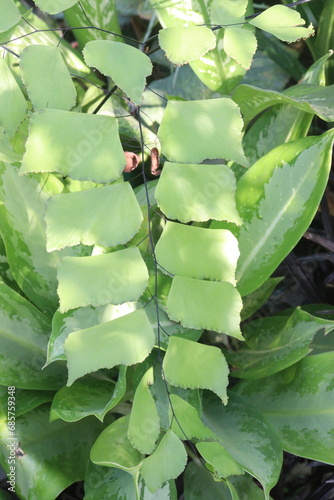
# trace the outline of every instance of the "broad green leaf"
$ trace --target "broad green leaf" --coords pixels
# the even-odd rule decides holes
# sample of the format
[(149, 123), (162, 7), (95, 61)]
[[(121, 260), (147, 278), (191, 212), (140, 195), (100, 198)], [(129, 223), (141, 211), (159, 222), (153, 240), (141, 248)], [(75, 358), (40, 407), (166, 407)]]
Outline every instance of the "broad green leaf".
[(50, 194), (59, 193), (63, 188), (63, 184), (51, 174), (47, 176), (19, 176), (16, 167), (9, 165), (0, 164), (0, 200), (4, 203), (0, 205), (0, 232), (5, 244), (7, 256), (11, 271), (16, 281), (27, 297), (41, 310), (49, 316), (52, 316), (58, 305), (56, 269), (61, 256), (68, 255), (88, 254), (87, 250), (77, 249), (67, 249), (60, 252), (47, 253), (46, 248), (46, 240), (43, 217), (44, 205)]
[(136, 308), (136, 303), (126, 303), (117, 306), (110, 304), (94, 308), (90, 306), (82, 307), (63, 313), (56, 311), (52, 320), (52, 331), (49, 339), (48, 348), (47, 365), (56, 360), (67, 360), (64, 351), (64, 343), (69, 334), (76, 331), (96, 326), (134, 311)]
[(7, 444), (12, 444), (12, 452), (19, 446), (23, 454), (20, 458), (15, 460), (16, 474), (16, 492), (22, 499), (35, 498), (46, 500), (54, 500), (62, 491), (73, 483), (84, 479), (86, 469), (89, 463), (89, 451), (94, 441), (103, 428), (100, 422), (92, 417), (73, 424), (60, 421), (49, 423), (49, 405), (44, 405), (16, 419), (16, 440), (9, 435), (6, 421), (0, 423), (0, 460), (8, 474), (8, 456), (11, 451)]
[(20, 124), (25, 118), (27, 110), (27, 103), (17, 82), (7, 64), (5, 59), (1, 57), (0, 62), (0, 124), (4, 129), (9, 139), (12, 139)]
[(240, 180), (237, 186), (237, 205), (244, 222), (238, 237), (240, 254), (237, 270), (238, 289), (242, 295), (247, 295), (264, 283), (279, 264), (292, 249), (307, 229), (315, 214), (326, 186), (331, 162), (331, 151), (333, 139), (333, 129), (320, 136), (316, 137), (310, 137), (279, 146), (270, 152), (252, 166)]
[[(74, 36), (81, 46), (84, 46), (88, 41), (99, 39), (113, 39), (112, 35), (108, 32), (112, 32), (120, 34), (120, 29), (119, 25), (115, 0), (110, 0), (106, 2), (103, 0), (80, 0), (82, 7), (92, 26), (99, 28), (98, 30), (86, 29), (81, 29), (73, 31)], [(88, 22), (88, 21), (78, 4), (65, 11), (64, 16), (69, 26), (74, 27), (86, 27)], [(122, 41), (122, 38), (118, 37), (113, 37), (119, 41)]]
[(226, 26), (232, 24), (240, 23), (244, 22), (244, 15), (245, 15), (248, 3), (248, 0), (213, 0), (211, 6), (211, 24), (214, 24)]
[[(32, 410), (45, 403), (51, 402), (54, 395), (54, 391), (38, 390), (27, 390), (23, 389), (15, 388), (15, 413), (15, 418), (16, 418)], [(9, 390), (8, 386), (0, 386), (0, 421), (8, 419), (8, 412)]]
[(126, 163), (124, 154), (119, 137), (116, 119), (108, 116), (86, 114), (50, 109), (46, 109), (34, 113), (31, 119), (30, 130), (20, 172), (24, 173), (35, 172), (59, 172), (65, 176), (69, 176), (78, 180), (89, 180), (99, 183), (108, 183), (119, 177)]
[(277, 285), (281, 282), (283, 278), (270, 278), (266, 281), (256, 290), (243, 298), (243, 308), (241, 312), (241, 322), (247, 319), (255, 313), (261, 306), (265, 304), (275, 289)]
[(294, 364), (307, 355), (310, 351), (310, 344), (314, 336), (319, 330), (324, 329), (326, 333), (334, 329), (334, 322), (312, 316), (298, 308), (296, 308), (290, 317), (278, 317), (274, 316), (260, 319), (251, 322), (246, 325), (244, 330), (245, 342), (240, 349), (234, 352), (226, 353), (226, 356), (229, 363), (236, 368), (231, 375), (241, 378), (251, 379), (269, 376)]
[(240, 320), (240, 312), (242, 308), (242, 301), (238, 291), (231, 283), (225, 282), (215, 282), (188, 278), (181, 276), (174, 276), (167, 302), (167, 312), (169, 317), (175, 321), (180, 321), (183, 326), (198, 329), (207, 329), (230, 335), (243, 341), (239, 326)]
[(220, 443), (216, 442), (201, 442), (196, 444), (196, 448), (205, 460), (213, 467), (214, 473), (217, 478), (222, 478), (227, 477), (231, 475), (236, 475), (243, 474), (244, 470), (240, 466), (233, 458), (230, 454)]
[(91, 461), (95, 464), (118, 468), (130, 473), (133, 473), (139, 469), (142, 456), (139, 451), (133, 448), (127, 436), (129, 417), (121, 417), (108, 426), (99, 436), (92, 447), (90, 457)]
[[(14, 0), (2, 0), (0, 7), (0, 32), (4, 32), (8, 30), (17, 24), (21, 19), (21, 15), (19, 10), (15, 4)], [(3, 79), (1, 77), (0, 81)]]
[(227, 401), (226, 388), (228, 384), (228, 367), (225, 359), (220, 349), (216, 347), (201, 344), (177, 337), (171, 337), (169, 343), (163, 363), (164, 373), (167, 381), (172, 385), (179, 387), (195, 389), (195, 388), (208, 389), (216, 393), (226, 405)]
[(156, 255), (158, 263), (163, 272), (167, 272), (176, 275), (186, 276), (192, 278), (217, 280), (230, 282), (235, 285), (235, 272), (239, 253), (237, 241), (233, 234), (229, 231), (225, 230), (217, 230), (186, 225), (167, 221), (166, 225), (156, 247)]
[(240, 85), (233, 95), (233, 99), (240, 107), (245, 123), (247, 123), (264, 110), (271, 106), (278, 104), (290, 104), (301, 111), (318, 115), (322, 120), (330, 122), (334, 120), (334, 113), (333, 109), (334, 103), (334, 85), (326, 87), (309, 84), (299, 84), (288, 89), (281, 93), (271, 90), (261, 89), (248, 85)]
[(171, 428), (176, 435), (182, 440), (190, 440), (194, 438), (199, 439), (217, 439), (210, 429), (206, 428), (201, 420), (197, 411), (194, 407), (182, 398), (174, 394), (170, 394), (170, 416)]
[(152, 453), (154, 449), (160, 433), (160, 428), (159, 417), (155, 403), (149, 387), (153, 382), (153, 366), (145, 374), (141, 380), (137, 388), (134, 396), (132, 408), (130, 416), (128, 432), (128, 437), (132, 445), (142, 453), (147, 455)]
[(213, 99), (196, 101), (168, 101), (166, 109), (158, 133), (162, 148), (162, 153), (171, 161), (177, 161), (181, 163), (199, 163), (206, 159), (221, 159), (238, 161), (242, 165), (247, 165), (247, 161), (244, 155), (241, 142), (243, 123), (239, 109), (230, 98)]
[[(251, 164), (266, 154), (275, 147), (287, 142), (299, 139), (306, 136), (313, 119), (313, 114), (301, 111), (293, 105), (289, 104), (275, 104), (267, 110), (262, 112), (244, 136), (243, 145), (246, 156)], [(331, 54), (328, 54), (317, 61), (309, 68), (300, 81), (301, 84), (320, 85), (325, 85), (325, 76), (324, 74), (326, 63)], [(257, 103), (253, 101), (254, 106), (260, 105), (262, 98)], [(244, 168), (242, 173), (246, 172)]]
[(213, 475), (200, 464), (193, 461), (189, 463), (185, 471), (184, 478), (184, 492), (186, 500), (234, 500), (232, 497), (228, 487), (225, 482), (215, 480)]
[(77, 96), (76, 91), (68, 70), (63, 59), (59, 48), (55, 46), (39, 45), (31, 45), (22, 52), (20, 58), (20, 64), (23, 80), (27, 88), (29, 96), (36, 112), (46, 108), (69, 110), (75, 105)]
[(264, 415), (279, 434), (284, 449), (288, 452), (314, 460), (334, 464), (334, 405), (333, 372), (334, 352), (329, 352), (322, 354), (306, 357), (297, 364), (281, 372), (266, 378), (261, 379), (261, 384), (256, 381), (242, 381), (236, 388), (237, 392), (252, 403), (256, 402), (256, 409)]
[(74, 4), (78, 3), (78, 0), (34, 0), (34, 1), (39, 8), (43, 11), (48, 13), (49, 14), (56, 14), (61, 12), (73, 6)]
[(74, 422), (93, 414), (102, 422), (106, 414), (120, 402), (125, 393), (126, 387), (126, 367), (121, 365), (118, 379), (116, 384), (111, 380), (107, 380), (102, 377), (89, 375), (73, 383), (71, 387), (64, 386), (58, 391), (53, 400), (50, 412), (50, 421), (61, 419), (70, 422)]
[(227, 27), (224, 32), (224, 37), (223, 46), (226, 54), (239, 63), (244, 69), (250, 69), (253, 57), (257, 48), (257, 43), (256, 36), (247, 25), (241, 28), (235, 27)]
[(140, 472), (146, 483), (149, 489), (152, 493), (158, 490), (164, 482), (177, 477), (183, 472), (186, 465), (187, 459), (187, 455), (184, 447), (180, 439), (176, 436), (172, 430), (168, 430), (162, 439), (154, 453), (143, 461)]
[[(86, 245), (92, 245), (97, 244), (108, 247), (126, 243), (137, 233), (143, 220), (142, 212), (131, 187), (130, 183), (124, 183), (65, 194), (61, 194), (50, 199), (46, 206), (45, 220), (46, 224), (47, 246), (48, 251), (75, 245), (81, 242)], [(107, 212), (110, 216), (106, 217)]]
[(126, 366), (141, 362), (146, 358), (153, 348), (154, 342), (154, 333), (146, 315), (144, 310), (141, 309), (134, 312), (100, 325), (71, 333), (68, 337), (65, 343), (65, 351), (69, 372), (68, 385), (70, 385), (78, 378), (88, 373), (96, 371), (102, 368), (110, 368), (121, 364)]
[(1, 343), (0, 366), (0, 385), (14, 385), (18, 388), (25, 389), (50, 390), (56, 390), (63, 384), (66, 376), (64, 366), (59, 364), (43, 369), (45, 362), (48, 337), (51, 327), (50, 323), (46, 316), (37, 309), (29, 302), (3, 283), (0, 283), (0, 331)]
[(265, 11), (248, 21), (251, 24), (256, 27), (272, 34), (283, 41), (289, 42), (293, 42), (301, 38), (307, 38), (312, 35), (314, 35), (314, 30), (312, 24), (307, 28), (299, 26), (306, 24), (297, 11), (282, 5), (275, 5), (268, 8)]
[(148, 489), (143, 479), (119, 469), (100, 466), (90, 463), (85, 478), (85, 500), (134, 500), (139, 491), (139, 498), (142, 500), (177, 500), (177, 494), (174, 481), (168, 481), (153, 494)]
[(67, 310), (90, 305), (95, 306), (101, 306), (109, 303), (118, 304), (138, 299), (148, 285), (148, 273), (147, 268), (138, 248), (130, 247), (125, 249), (110, 253), (85, 257), (64, 257), (58, 267), (58, 292), (60, 300), (60, 312), (66, 312)]
[(88, 65), (96, 68), (103, 74), (111, 78), (115, 84), (123, 90), (133, 102), (138, 105), (141, 103), (142, 97), (146, 83), (146, 77), (150, 75), (152, 71), (152, 64), (148, 56), (135, 47), (125, 44), (108, 40), (96, 40), (87, 43), (83, 52), (85, 61)]
[(232, 170), (224, 165), (195, 165), (165, 162), (156, 190), (156, 198), (159, 206), (168, 218), (175, 219), (185, 223), (192, 221), (223, 220), (240, 224), (241, 220), (236, 209), (235, 199), (236, 181)]
[(163, 29), (159, 31), (159, 42), (161, 49), (165, 51), (167, 58), (174, 64), (181, 65), (193, 60), (198, 59), (206, 54), (210, 50), (214, 49), (216, 45), (216, 38), (212, 30), (204, 26), (199, 26), (179, 27), (174, 27)]
[(206, 393), (203, 399), (203, 412), (202, 419), (205, 425), (211, 429), (218, 437), (223, 446), (242, 467), (247, 472), (259, 480), (265, 490), (265, 499), (269, 500), (269, 491), (278, 481), (282, 463), (282, 449), (278, 436), (266, 419), (234, 393), (229, 393), (229, 402), (225, 407), (214, 394)]
[[(226, 481), (226, 483), (230, 489), (233, 499), (234, 500), (264, 500), (264, 495), (263, 491), (248, 473), (243, 475), (229, 477)], [(273, 498), (270, 495), (270, 500)]]

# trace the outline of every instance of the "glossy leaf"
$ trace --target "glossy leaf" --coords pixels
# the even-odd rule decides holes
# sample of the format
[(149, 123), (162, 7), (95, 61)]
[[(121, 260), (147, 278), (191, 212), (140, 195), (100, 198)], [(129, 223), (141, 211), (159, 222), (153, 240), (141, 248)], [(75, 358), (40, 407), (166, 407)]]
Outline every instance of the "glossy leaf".
[(233, 95), (233, 99), (240, 107), (242, 113), (245, 121), (247, 123), (264, 110), (271, 106), (278, 104), (290, 104), (301, 111), (318, 115), (319, 117), (328, 122), (333, 121), (334, 117), (333, 105), (334, 103), (334, 85), (325, 87), (311, 84), (299, 84), (281, 93), (271, 90), (261, 89), (247, 85), (240, 85)]
[[(142, 212), (131, 187), (130, 183), (124, 183), (55, 196), (47, 202), (45, 219), (46, 223), (47, 247), (48, 251), (75, 245), (81, 242), (86, 245), (98, 244), (107, 247), (126, 243), (138, 232), (143, 219)], [(110, 216), (106, 217), (109, 212)]]
[(226, 27), (224, 34), (224, 49), (227, 55), (238, 62), (242, 67), (246, 69), (250, 69), (253, 57), (256, 51), (257, 47), (257, 40), (255, 35), (250, 28), (246, 24), (242, 29), (235, 27)]
[(186, 465), (187, 459), (187, 455), (184, 446), (178, 437), (174, 434), (172, 430), (168, 430), (162, 439), (154, 453), (143, 461), (140, 472), (151, 492), (157, 491), (165, 481), (178, 477), (183, 471)]
[(52, 320), (52, 331), (49, 339), (48, 350), (47, 364), (59, 359), (66, 360), (64, 352), (64, 343), (70, 333), (80, 330), (96, 326), (132, 312), (136, 309), (136, 303), (126, 303), (117, 306), (110, 304), (94, 308), (90, 306), (80, 308), (63, 313), (56, 311)]
[(3, 283), (0, 283), (0, 326), (1, 347), (0, 362), (0, 385), (14, 385), (18, 388), (25, 389), (50, 390), (56, 390), (63, 384), (66, 376), (64, 366), (58, 364), (43, 370), (46, 356), (46, 348), (51, 324), (47, 318), (29, 302)]
[(8, 443), (14, 446), (13, 451), (19, 446), (23, 454), (20, 458), (15, 460), (16, 474), (16, 492), (22, 498), (40, 498), (44, 500), (54, 500), (62, 491), (73, 483), (84, 479), (86, 469), (89, 463), (89, 451), (96, 437), (103, 428), (102, 424), (96, 419), (90, 417), (75, 424), (69, 424), (61, 421), (49, 423), (49, 405), (44, 405), (16, 419), (16, 439), (10, 441), (11, 437), (8, 430), (6, 421), (0, 422), (0, 460), (7, 470), (9, 466), (7, 461), (10, 451)]
[[(119, 25), (115, 0), (110, 0), (106, 2), (103, 0), (80, 0), (80, 2), (86, 15), (93, 26), (101, 29), (97, 30), (85, 29), (76, 30), (73, 32), (77, 41), (83, 46), (88, 42), (92, 40), (103, 39), (111, 39), (113, 38), (111, 34), (106, 32), (112, 32), (120, 34), (120, 29)], [(87, 19), (77, 3), (74, 6), (64, 12), (64, 16), (69, 26), (74, 27), (87, 27)], [(122, 41), (122, 37), (115, 37), (115, 40)]]
[(179, 387), (195, 389), (195, 388), (208, 389), (216, 393), (226, 405), (227, 401), (226, 388), (228, 384), (228, 367), (225, 359), (220, 349), (216, 347), (204, 345), (177, 337), (171, 337), (169, 343), (163, 363), (164, 373), (167, 381), (172, 385)]
[(290, 317), (277, 317), (273, 316), (256, 320), (247, 324), (244, 331), (246, 341), (240, 350), (226, 354), (230, 364), (237, 368), (232, 372), (233, 376), (249, 379), (266, 377), (284, 369), (294, 364), (307, 355), (310, 351), (310, 344), (314, 336), (319, 330), (324, 329), (326, 334), (334, 328), (334, 322), (315, 317), (297, 308)]
[(66, 312), (67, 310), (90, 305), (99, 306), (110, 303), (117, 304), (138, 299), (145, 289), (148, 283), (148, 273), (147, 268), (138, 248), (133, 247), (106, 254), (84, 257), (64, 257), (58, 267), (58, 292), (60, 300), (60, 312)]
[(265, 304), (275, 289), (277, 285), (281, 282), (283, 278), (270, 278), (266, 281), (256, 290), (243, 298), (243, 308), (241, 312), (241, 322), (247, 319), (255, 313), (261, 306)]
[(210, 50), (214, 49), (216, 45), (216, 38), (213, 32), (208, 28), (204, 26), (199, 26), (179, 27), (178, 26), (159, 30), (159, 42), (161, 49), (165, 51), (167, 57), (173, 64), (180, 65), (187, 63), (192, 60), (197, 59), (205, 55)]
[(182, 398), (175, 394), (171, 394), (170, 397), (171, 408), (173, 408), (172, 412), (170, 408), (170, 416), (171, 428), (176, 435), (182, 440), (190, 440), (194, 438), (199, 439), (217, 439), (210, 429), (206, 428), (201, 420), (197, 411), (194, 407)]
[(70, 422), (75, 422), (92, 414), (102, 421), (107, 413), (119, 403), (125, 393), (126, 387), (126, 367), (121, 366), (118, 379), (116, 384), (111, 381), (98, 376), (88, 376), (73, 383), (71, 387), (63, 387), (58, 391), (53, 400), (50, 412), (50, 420), (51, 422), (57, 419), (61, 419)]
[[(5, 59), (1, 57), (0, 62), (0, 125), (2, 125), (9, 139), (12, 139), (20, 124), (25, 118), (27, 110), (27, 104), (22, 92), (18, 84), (8, 66)], [(3, 16), (7, 19), (7, 14)]]
[(171, 163), (165, 162), (163, 170), (156, 189), (156, 197), (158, 204), (167, 217), (172, 219), (176, 219), (184, 223), (192, 221), (206, 221), (210, 219), (221, 220), (226, 220), (240, 225), (241, 220), (236, 209), (235, 199), (236, 181), (232, 170), (224, 165), (204, 165)]
[(67, 68), (58, 47), (47, 45), (32, 45), (24, 49), (20, 56), (20, 65), (23, 80), (27, 88), (30, 99), (36, 111), (46, 108), (69, 110), (75, 105), (77, 96), (75, 88)]
[(154, 449), (160, 433), (160, 426), (159, 417), (153, 396), (150, 391), (150, 386), (153, 382), (153, 368), (150, 368), (143, 376), (136, 390), (134, 397), (129, 423), (128, 433), (128, 437), (132, 445), (143, 454), (148, 455), (152, 453)]
[(192, 278), (217, 280), (230, 282), (235, 285), (235, 272), (239, 253), (237, 240), (231, 232), (226, 230), (216, 230), (180, 224), (168, 221), (160, 238), (156, 247), (156, 255), (158, 263), (161, 267), (162, 271), (170, 273), (174, 275), (180, 275)]
[[(87, 65), (97, 68), (103, 74), (111, 78), (115, 84), (125, 92), (134, 104), (140, 105), (146, 82), (146, 78), (152, 73), (152, 64), (148, 56), (139, 50), (129, 45), (108, 40), (97, 40), (88, 42), (83, 52)], [(124, 66), (124, 60), (128, 62)]]
[(284, 449), (288, 452), (314, 460), (334, 464), (334, 458), (333, 452), (334, 446), (334, 397), (332, 369), (334, 360), (334, 352), (326, 353), (307, 357), (284, 371), (261, 380), (261, 384), (256, 381), (244, 381), (237, 385), (237, 392), (249, 401), (256, 402), (256, 409), (264, 415), (279, 434)]
[(168, 160), (183, 163), (199, 163), (206, 159), (221, 159), (238, 161), (241, 165), (247, 165), (247, 161), (244, 155), (241, 143), (243, 123), (239, 109), (230, 98), (219, 98), (215, 99), (196, 101), (168, 101), (158, 133), (159, 140), (161, 141), (162, 151)]
[(52, 109), (45, 109), (33, 114), (30, 125), (30, 131), (26, 146), (26, 150), (22, 163), (20, 173), (39, 172), (59, 172), (65, 176), (69, 176), (77, 180), (89, 180), (99, 183), (108, 183), (119, 177), (125, 165), (125, 158), (118, 134), (116, 119), (108, 116), (84, 114)]
[[(19, 10), (13, 0), (2, 0), (0, 7), (0, 32), (5, 32), (17, 24), (21, 19), (21, 15)], [(0, 81), (3, 79), (1, 77)]]
[(306, 24), (305, 22), (301, 17), (298, 11), (294, 10), (282, 5), (275, 5), (268, 8), (262, 13), (248, 21), (251, 24), (256, 27), (272, 34), (283, 41), (289, 42), (293, 42), (301, 38), (306, 38), (314, 34), (314, 30), (312, 24), (307, 28), (299, 26)]
[[(15, 418), (16, 418), (44, 404), (52, 401), (54, 395), (54, 391), (38, 390), (30, 390), (15, 388), (15, 413)], [(8, 419), (8, 412), (9, 390), (8, 386), (0, 386), (0, 421)]]
[(203, 500), (204, 498), (207, 500), (234, 500), (232, 497), (228, 487), (224, 481), (216, 481), (211, 473), (202, 466), (193, 461), (189, 463), (186, 469), (184, 477), (184, 492), (186, 500)]
[(215, 282), (188, 278), (181, 276), (174, 276), (167, 302), (167, 312), (169, 317), (175, 321), (180, 321), (183, 326), (198, 329), (206, 329), (213, 330), (220, 333), (225, 333), (241, 340), (243, 339), (239, 328), (240, 318), (240, 312), (242, 308), (242, 300), (237, 290), (231, 283), (225, 282)]
[(48, 13), (49, 14), (56, 14), (61, 12), (71, 7), (79, 1), (77, 0), (34, 0), (34, 1), (39, 8), (43, 11)]
[(116, 500), (133, 500), (138, 492), (141, 500), (177, 500), (177, 495), (174, 481), (167, 482), (153, 494), (148, 490), (143, 479), (119, 469), (102, 467), (91, 463), (88, 468), (85, 480), (85, 500)]
[(113, 320), (91, 328), (74, 332), (69, 335), (65, 343), (65, 351), (69, 372), (68, 385), (70, 385), (78, 378), (88, 373), (96, 371), (102, 368), (110, 368), (122, 364), (126, 366), (141, 362), (146, 358), (153, 348), (154, 342), (154, 333), (143, 308), (134, 312)]
[[(313, 114), (301, 111), (293, 105), (289, 104), (275, 104), (267, 110), (262, 112), (244, 136), (243, 144), (245, 153), (251, 165), (275, 147), (287, 142), (293, 141), (306, 136), (310, 127), (313, 118)], [(324, 73), (327, 61), (331, 54), (327, 54), (316, 62), (309, 68), (300, 81), (300, 83), (312, 85), (325, 85), (325, 77)], [(257, 106), (261, 102), (255, 103), (255, 100), (253, 105)], [(246, 169), (243, 169), (242, 175)]]
[(137, 449), (133, 448), (127, 436), (129, 417), (121, 417), (108, 426), (99, 436), (95, 442), (91, 450), (90, 458), (93, 463), (110, 467), (115, 467), (130, 473), (139, 469), (142, 456)]
[(282, 463), (282, 449), (278, 436), (264, 417), (235, 394), (229, 393), (229, 404), (225, 406), (213, 395), (208, 393), (204, 395), (202, 419), (205, 425), (211, 429), (218, 437), (223, 446), (242, 467), (246, 471), (258, 479), (264, 488), (266, 500), (269, 500), (269, 491), (276, 484), (278, 480)]
[(243, 474), (244, 470), (240, 466), (233, 458), (230, 454), (220, 443), (216, 442), (201, 442), (196, 444), (196, 448), (202, 456), (212, 467), (214, 471), (216, 477), (220, 478), (224, 478), (232, 475), (236, 475)]
[[(260, 286), (270, 275), (295, 245), (306, 230), (312, 220), (317, 209), (327, 182), (331, 161), (331, 150), (333, 139), (333, 130), (319, 136), (302, 139), (276, 148), (254, 164), (240, 180), (237, 187), (237, 205), (244, 222), (238, 237), (240, 254), (237, 270), (238, 288), (242, 295), (248, 294)], [(285, 189), (281, 188), (283, 182)]]

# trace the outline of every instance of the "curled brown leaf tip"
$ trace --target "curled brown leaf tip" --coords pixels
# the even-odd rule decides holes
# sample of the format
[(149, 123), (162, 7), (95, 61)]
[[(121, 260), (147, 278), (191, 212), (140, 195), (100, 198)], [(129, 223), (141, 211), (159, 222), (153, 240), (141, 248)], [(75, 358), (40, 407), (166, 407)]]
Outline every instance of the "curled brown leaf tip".
[(123, 172), (128, 173), (136, 169), (140, 162), (141, 161), (139, 156), (135, 153), (131, 152), (125, 152), (126, 161), (126, 165)]
[(161, 173), (161, 169), (159, 169), (160, 160), (159, 153), (158, 149), (154, 147), (151, 151), (151, 174), (155, 176), (159, 176)]

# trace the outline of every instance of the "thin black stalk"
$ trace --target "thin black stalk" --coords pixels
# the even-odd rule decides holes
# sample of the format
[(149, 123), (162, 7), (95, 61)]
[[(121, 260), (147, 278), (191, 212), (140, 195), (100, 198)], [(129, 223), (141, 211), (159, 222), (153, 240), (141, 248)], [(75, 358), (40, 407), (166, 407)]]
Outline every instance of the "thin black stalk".
[(114, 93), (117, 89), (118, 88), (116, 85), (109, 91), (108, 92), (103, 99), (99, 104), (94, 110), (92, 113), (92, 114), (96, 114), (103, 106)]

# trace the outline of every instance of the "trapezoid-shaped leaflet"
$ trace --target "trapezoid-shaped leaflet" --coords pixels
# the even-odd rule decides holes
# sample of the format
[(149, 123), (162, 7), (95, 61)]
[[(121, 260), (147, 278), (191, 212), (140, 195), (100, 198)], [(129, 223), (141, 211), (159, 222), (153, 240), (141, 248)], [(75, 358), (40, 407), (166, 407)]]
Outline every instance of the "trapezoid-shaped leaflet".
[(46, 109), (34, 113), (31, 119), (29, 134), (23, 159), (20, 173), (41, 172), (58, 172), (77, 180), (89, 180), (99, 183), (106, 183), (111, 182), (119, 177), (126, 163), (125, 157), (119, 137), (116, 118), (107, 116), (86, 114), (52, 109)]
[(130, 240), (137, 232), (143, 219), (141, 210), (130, 184), (126, 183), (117, 183), (110, 186), (99, 187), (82, 191), (57, 195), (51, 198), (47, 203), (45, 219), (46, 223), (47, 249), (49, 251), (75, 245), (81, 242), (86, 245), (98, 244), (107, 247), (123, 244)]
[(148, 273), (146, 265), (137, 246), (110, 253), (85, 257), (65, 257), (58, 266), (58, 293), (60, 300), (60, 312), (65, 312), (70, 309), (89, 305), (96, 306), (104, 305), (109, 303), (118, 304), (138, 299), (145, 289), (148, 282)]
[(65, 342), (65, 351), (69, 373), (68, 382), (69, 386), (77, 379), (88, 373), (94, 372), (102, 368), (111, 368), (118, 365), (123, 365), (127, 366), (142, 362), (148, 355), (151, 351), (154, 345), (154, 333), (151, 325), (145, 313), (144, 309), (139, 309), (131, 313), (99, 325), (86, 329), (73, 332), (69, 335)]
[(125, 92), (134, 104), (140, 105), (146, 82), (146, 77), (150, 75), (152, 71), (152, 64), (148, 56), (139, 50), (129, 45), (118, 42), (107, 40), (96, 40), (87, 43), (83, 52), (86, 64), (97, 69), (103, 74), (111, 78), (115, 84)]
[(77, 94), (68, 70), (58, 47), (49, 45), (30, 45), (23, 50), (20, 57), (20, 64), (23, 80), (27, 88), (29, 96), (36, 111), (46, 108), (69, 110), (75, 105)]
[(229, 98), (219, 98), (206, 100), (186, 101), (177, 101), (169, 100), (158, 133), (162, 148), (162, 152), (169, 161), (177, 161), (181, 163), (199, 163), (206, 159), (216, 159), (233, 160), (245, 166), (249, 165), (242, 149), (242, 134), (243, 122), (238, 106)]
[(174, 275), (180, 275), (192, 278), (228, 281), (235, 285), (235, 272), (239, 253), (237, 241), (235, 237), (230, 231), (221, 229), (213, 229), (190, 226), (168, 221), (158, 242), (156, 248), (156, 254), (158, 263), (161, 267), (163, 272), (166, 271)]
[(225, 165), (209, 165), (187, 164), (165, 162), (155, 193), (158, 205), (168, 218), (178, 220), (184, 223), (192, 221), (204, 222), (211, 219), (218, 220), (225, 220), (241, 225), (241, 220), (237, 211), (235, 202), (236, 180), (233, 171)]

